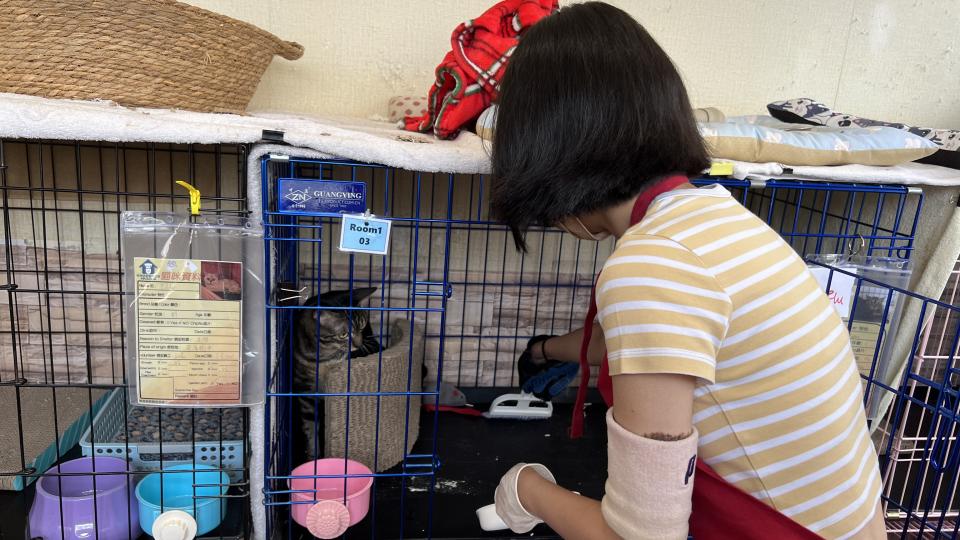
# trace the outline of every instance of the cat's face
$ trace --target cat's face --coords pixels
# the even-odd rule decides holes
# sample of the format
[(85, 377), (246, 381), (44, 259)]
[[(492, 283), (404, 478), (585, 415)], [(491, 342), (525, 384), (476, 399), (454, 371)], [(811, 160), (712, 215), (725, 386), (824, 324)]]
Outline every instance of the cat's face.
[[(362, 341), (362, 331), (367, 323), (367, 317), (363, 316), (364, 312), (352, 312), (349, 319), (342, 311), (323, 311), (318, 312), (319, 323), (317, 338), (322, 348), (334, 349), (340, 352), (346, 352), (350, 345), (355, 349)], [(352, 318), (352, 326), (348, 321)]]
[[(365, 310), (350, 310), (323, 309), (309, 311), (311, 317), (307, 320), (316, 333), (316, 338), (321, 349), (334, 350), (338, 352), (345, 353), (351, 344), (355, 348), (361, 344), (363, 340), (362, 332), (369, 322), (369, 313)], [(352, 299), (349, 291), (330, 291), (319, 296), (318, 303), (321, 307), (353, 307), (358, 306), (377, 290), (375, 288), (353, 289)]]

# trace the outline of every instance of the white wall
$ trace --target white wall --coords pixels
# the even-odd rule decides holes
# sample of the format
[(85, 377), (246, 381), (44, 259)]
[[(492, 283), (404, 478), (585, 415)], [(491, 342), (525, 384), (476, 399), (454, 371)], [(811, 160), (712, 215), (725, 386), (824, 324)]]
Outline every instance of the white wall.
[[(685, 76), (694, 106), (716, 106), (728, 114), (762, 114), (768, 101), (795, 97), (813, 97), (851, 114), (937, 127), (960, 128), (960, 0), (611, 0), (641, 21), (673, 58)], [(251, 110), (276, 110), (362, 116), (385, 113), (387, 100), (394, 94), (424, 94), (432, 81), (433, 69), (449, 47), (450, 32), (461, 21), (478, 15), (496, 0), (186, 0), (192, 4), (247, 21), (306, 46), (305, 57), (292, 63), (277, 58), (268, 70), (251, 105)]]

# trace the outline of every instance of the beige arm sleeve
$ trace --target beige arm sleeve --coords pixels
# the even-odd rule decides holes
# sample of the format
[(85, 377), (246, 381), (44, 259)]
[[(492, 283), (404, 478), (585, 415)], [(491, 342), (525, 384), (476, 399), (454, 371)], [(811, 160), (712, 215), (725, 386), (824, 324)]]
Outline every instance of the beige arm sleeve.
[(674, 540), (687, 539), (698, 439), (696, 428), (686, 439), (678, 441), (658, 441), (639, 436), (625, 429), (615, 421), (612, 409), (607, 412), (608, 446), (608, 476), (605, 495), (601, 504), (602, 513), (608, 525), (625, 540), (643, 539)]

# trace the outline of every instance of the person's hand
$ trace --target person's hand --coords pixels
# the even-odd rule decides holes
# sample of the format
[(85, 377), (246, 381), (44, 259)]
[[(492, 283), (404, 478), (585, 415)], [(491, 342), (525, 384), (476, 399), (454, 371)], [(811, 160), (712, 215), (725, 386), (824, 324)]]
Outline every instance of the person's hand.
[(576, 363), (552, 361), (542, 365), (542, 369), (534, 375), (530, 375), (521, 385), (522, 392), (535, 395), (539, 400), (549, 401), (565, 390), (578, 374), (580, 366)]
[(527, 533), (543, 521), (527, 511), (522, 505), (520, 500), (518, 484), (521, 472), (526, 471), (534, 472), (551, 483), (556, 483), (554, 477), (546, 467), (540, 464), (532, 464), (518, 463), (509, 470), (502, 478), (495, 492), (495, 502), (497, 514), (512, 531), (518, 534)]
[(518, 359), (517, 367), (520, 385), (523, 392), (534, 394), (540, 400), (549, 401), (564, 390), (578, 373), (579, 364), (552, 360), (545, 355), (544, 343), (553, 336), (540, 335), (530, 339), (525, 349)]

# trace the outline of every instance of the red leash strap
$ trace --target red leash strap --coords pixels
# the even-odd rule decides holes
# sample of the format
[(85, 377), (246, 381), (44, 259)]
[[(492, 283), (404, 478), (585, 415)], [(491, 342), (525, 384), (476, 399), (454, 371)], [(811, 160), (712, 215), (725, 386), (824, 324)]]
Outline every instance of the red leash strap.
[[(580, 372), (581, 378), (577, 393), (569, 434), (574, 439), (581, 437), (583, 433), (583, 426), (585, 401), (590, 377), (590, 366), (587, 354), (592, 336), (593, 324), (597, 314), (596, 295), (596, 284), (591, 293), (590, 305), (584, 322), (582, 339), (580, 351)], [(646, 190), (640, 193), (635, 202), (631, 214), (631, 227), (642, 220), (654, 198), (661, 194), (672, 190), (689, 181), (687, 177), (682, 175), (674, 175), (666, 178), (656, 183)], [(612, 389), (612, 379), (609, 374), (609, 366), (605, 355), (600, 368), (598, 383), (598, 389), (607, 405), (611, 406), (613, 402)]]
[(440, 405), (440, 406), (424, 403), (422, 406), (425, 411), (429, 412), (433, 412), (437, 411), (442, 412), (449, 412), (469, 416), (482, 417), (483, 413), (481, 411), (468, 407), (461, 407)]

